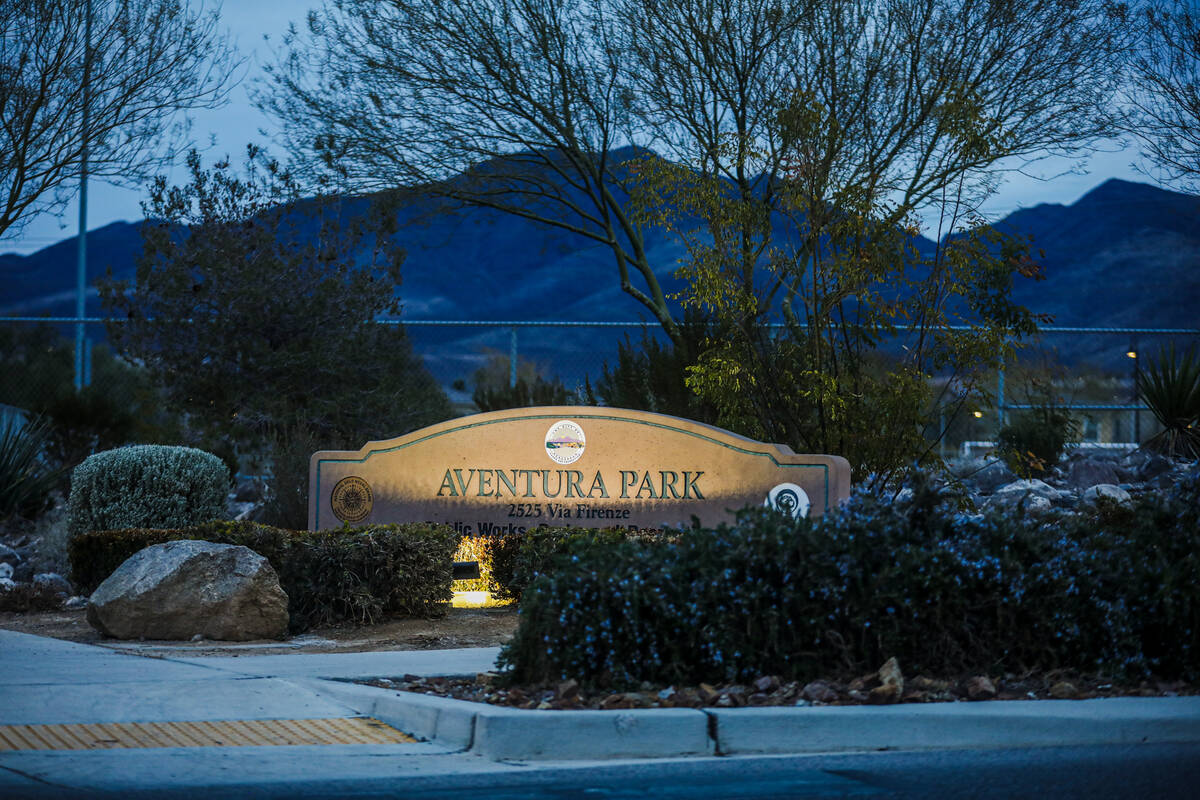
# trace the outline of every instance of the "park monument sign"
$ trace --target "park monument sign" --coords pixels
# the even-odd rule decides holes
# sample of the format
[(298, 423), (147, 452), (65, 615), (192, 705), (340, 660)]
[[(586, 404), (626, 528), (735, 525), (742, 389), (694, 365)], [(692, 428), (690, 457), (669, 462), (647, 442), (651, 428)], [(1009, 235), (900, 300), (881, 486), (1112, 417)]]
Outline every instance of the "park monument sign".
[(706, 526), (732, 520), (736, 511), (748, 505), (770, 505), (796, 515), (820, 515), (848, 497), (850, 486), (849, 462), (839, 456), (794, 454), (786, 445), (760, 443), (721, 429), (679, 418), (647, 412), (599, 407), (532, 407), (456, 418), (394, 439), (369, 443), (357, 451), (317, 451), (310, 461), (309, 524), (313, 530), (356, 524), (430, 521), (449, 524), (466, 536), (519, 532), (539, 526), (659, 528), (689, 523), (694, 515)]

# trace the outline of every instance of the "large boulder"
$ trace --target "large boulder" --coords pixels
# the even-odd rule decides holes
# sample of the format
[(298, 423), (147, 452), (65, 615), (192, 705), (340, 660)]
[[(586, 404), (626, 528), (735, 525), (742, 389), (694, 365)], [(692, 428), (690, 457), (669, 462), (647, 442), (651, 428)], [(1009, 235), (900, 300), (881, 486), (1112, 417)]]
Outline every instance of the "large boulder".
[(989, 500), (988, 505), (995, 508), (1009, 510), (1021, 505), (1028, 511), (1047, 511), (1056, 503), (1063, 501), (1067, 494), (1052, 487), (1043, 481), (1036, 479), (1024, 479), (1009, 483), (996, 490)]
[(92, 594), (86, 615), (90, 624), (107, 635), (122, 639), (187, 640), (199, 635), (209, 639), (237, 641), (285, 638), (288, 624), (287, 597), (267, 560), (246, 547), (183, 539), (147, 547), (125, 561)]
[(1090, 487), (1083, 494), (1083, 502), (1091, 504), (1099, 504), (1102, 497), (1118, 504), (1129, 504), (1132, 499), (1130, 493), (1120, 486), (1109, 484), (1099, 484)]
[(1071, 459), (1065, 482), (1071, 487), (1077, 489), (1083, 489), (1100, 484), (1117, 484), (1121, 482), (1120, 475), (1115, 464), (1110, 461), (1084, 456)]
[[(1159, 454), (1144, 450), (1138, 449), (1125, 456), (1121, 461), (1119, 467), (1122, 476), (1127, 482), (1136, 483), (1146, 482), (1165, 474), (1170, 473), (1175, 465), (1171, 460)], [(1122, 481), (1111, 481), (1116, 484)]]
[(15, 568), (21, 563), (23, 559), (17, 551), (0, 542), (0, 563), (5, 563)]
[(1016, 476), (1003, 461), (997, 460), (986, 461), (978, 460), (965, 465), (959, 472), (959, 477), (970, 487), (984, 493), (990, 493), (1002, 486), (1016, 480)]

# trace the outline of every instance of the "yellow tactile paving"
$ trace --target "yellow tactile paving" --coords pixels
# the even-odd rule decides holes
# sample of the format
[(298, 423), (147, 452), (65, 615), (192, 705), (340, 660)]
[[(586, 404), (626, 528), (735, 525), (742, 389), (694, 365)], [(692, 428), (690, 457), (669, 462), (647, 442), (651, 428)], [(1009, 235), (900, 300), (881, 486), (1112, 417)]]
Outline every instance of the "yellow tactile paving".
[(372, 718), (334, 718), (328, 719), (161, 722), (85, 724), (0, 725), (0, 751), (27, 750), (63, 750), (130, 749), (166, 747), (263, 746), (350, 744), (403, 744), (416, 742), (414, 738)]

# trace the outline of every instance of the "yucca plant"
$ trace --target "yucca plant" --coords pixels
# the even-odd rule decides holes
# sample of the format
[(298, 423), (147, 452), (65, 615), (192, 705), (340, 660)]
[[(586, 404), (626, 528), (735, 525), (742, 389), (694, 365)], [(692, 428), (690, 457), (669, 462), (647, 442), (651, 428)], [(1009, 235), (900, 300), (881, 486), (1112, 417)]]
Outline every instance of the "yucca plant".
[(1200, 457), (1200, 381), (1200, 360), (1194, 347), (1189, 348), (1186, 353), (1177, 355), (1173, 342), (1168, 349), (1161, 351), (1156, 359), (1149, 359), (1139, 377), (1138, 393), (1141, 400), (1154, 415), (1164, 429), (1144, 443), (1145, 448), (1165, 455), (1195, 459)]
[(49, 425), (41, 419), (21, 426), (16, 419), (10, 419), (0, 431), (0, 521), (14, 514), (33, 515), (45, 508), (51, 490), (61, 476), (62, 470), (51, 468), (46, 462), (44, 455), (50, 430)]

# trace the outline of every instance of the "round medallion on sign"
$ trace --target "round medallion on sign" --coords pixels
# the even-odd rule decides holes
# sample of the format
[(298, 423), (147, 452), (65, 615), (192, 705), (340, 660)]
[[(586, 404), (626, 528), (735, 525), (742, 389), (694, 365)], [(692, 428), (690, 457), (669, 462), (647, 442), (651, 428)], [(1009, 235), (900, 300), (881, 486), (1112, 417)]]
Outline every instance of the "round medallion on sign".
[(583, 454), (586, 445), (586, 441), (584, 433), (580, 426), (571, 421), (563, 420), (556, 423), (550, 427), (545, 437), (545, 448), (548, 455), (555, 462), (561, 464), (569, 464), (578, 460)]
[(331, 507), (335, 516), (343, 522), (358, 522), (364, 519), (370, 514), (373, 504), (373, 497), (369, 484), (362, 478), (355, 476), (350, 476), (339, 480), (333, 489), (331, 496)]
[(770, 491), (764, 504), (779, 511), (790, 515), (795, 518), (807, 516), (810, 506), (810, 501), (806, 492), (800, 486), (790, 483), (784, 483), (776, 486)]

